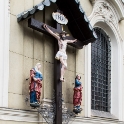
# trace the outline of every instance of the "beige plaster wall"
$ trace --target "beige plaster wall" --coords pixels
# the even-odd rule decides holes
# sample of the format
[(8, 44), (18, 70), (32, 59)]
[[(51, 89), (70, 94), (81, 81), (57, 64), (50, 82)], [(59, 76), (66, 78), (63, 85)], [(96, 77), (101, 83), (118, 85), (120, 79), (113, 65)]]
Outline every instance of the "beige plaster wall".
[(82, 6), (82, 7), (85, 12), (87, 16), (90, 16), (91, 12), (92, 14), (93, 7), (90, 2), (90, 0), (80, 0), (80, 2)]
[[(10, 108), (23, 109), (29, 109), (25, 104), (24, 100), (27, 95), (28, 97), (28, 89), (29, 81), (26, 81), (26, 78), (29, 78), (29, 72), (32, 67), (34, 67), (37, 62), (40, 62), (42, 66), (41, 68), (41, 72), (43, 73), (44, 78), (42, 91), (42, 95), (41, 99), (46, 98), (50, 99), (52, 96), (54, 76), (53, 70), (54, 72), (54, 45), (53, 38), (46, 36), (39, 32), (33, 30), (28, 27), (28, 19), (18, 23), (17, 20), (15, 11), (21, 12), (25, 10), (25, 9), (22, 10), (16, 1), (11, 1), (11, 15), (10, 36), (10, 64), (9, 89), (9, 106)], [(48, 12), (54, 11), (56, 7), (55, 4), (52, 4), (51, 7), (46, 7), (45, 10), (46, 14), (47, 12), (47, 16), (45, 18), (45, 22), (50, 25), (53, 26), (54, 22), (51, 18), (51, 13)], [(43, 22), (43, 11), (40, 11), (34, 15), (34, 18), (38, 20)], [(29, 7), (30, 5), (30, 9), (33, 5), (36, 5), (36, 1), (31, 0)], [(29, 3), (25, 3), (28, 1), (24, 1), (24, 4), (22, 1), (23, 6)], [(18, 8), (13, 9), (17, 4)]]
[[(10, 121), (6, 121), (0, 120), (0, 124), (30, 124), (30, 123), (24, 122), (20, 122)], [(39, 124), (37, 123), (31, 123), (33, 124)]]
[[(41, 2), (41, 0), (30, 0), (30, 2), (27, 0), (23, 0), (20, 2), (15, 0), (11, 0), (11, 15), (10, 36), (10, 61), (9, 65), (10, 69), (9, 80), (9, 106), (10, 108), (21, 109), (30, 109), (30, 107), (26, 106), (25, 101), (26, 96), (29, 96), (28, 89), (29, 81), (26, 81), (26, 78), (29, 78), (29, 72), (32, 67), (38, 62), (40, 62), (42, 66), (41, 69), (44, 78), (43, 83), (42, 94), (41, 99), (51, 99), (53, 95), (54, 81), (54, 42), (53, 42), (55, 39), (51, 37), (31, 29), (28, 26), (28, 19), (22, 21), (18, 23), (17, 20), (16, 15), (24, 11)], [(82, 78), (81, 80), (83, 84), (82, 84), (84, 88), (84, 50), (77, 50), (74, 48), (68, 45), (67, 49), (68, 61), (67, 60), (68, 68), (65, 74), (65, 80), (66, 80), (62, 85), (64, 102), (66, 103), (66, 107), (69, 108), (72, 112), (73, 106), (73, 90), (75, 79), (76, 74), (80, 74)], [(55, 21), (53, 21), (51, 14), (57, 7), (56, 4), (52, 4), (50, 7), (45, 7), (45, 17), (43, 17), (43, 11), (40, 11), (33, 16), (36, 19), (40, 21), (45, 21), (45, 23), (54, 27)], [(69, 32), (68, 28), (65, 26), (63, 27), (65, 31)], [(84, 99), (82, 102), (82, 106), (84, 109)], [(90, 3), (85, 1), (85, 4), (90, 5)], [(84, 89), (83, 91), (83, 100), (84, 98)], [(91, 13), (87, 10), (87, 14)], [(84, 111), (80, 114), (83, 115)]]
[(31, 123), (33, 122), (29, 123), (31, 122), (21, 122), (17, 121), (19, 122), (15, 121), (8, 121), (0, 120), (0, 124), (44, 124), (42, 123), (38, 122), (40, 123), (36, 122), (38, 123), (35, 122)]
[(121, 35), (124, 41), (124, 20), (123, 20), (119, 22), (119, 26)]

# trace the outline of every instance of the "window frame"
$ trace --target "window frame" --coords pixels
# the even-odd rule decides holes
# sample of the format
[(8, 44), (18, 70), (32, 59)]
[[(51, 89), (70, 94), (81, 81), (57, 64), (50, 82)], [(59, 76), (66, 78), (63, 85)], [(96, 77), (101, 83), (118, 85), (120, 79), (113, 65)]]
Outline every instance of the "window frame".
[[(110, 42), (111, 42), (109, 37), (102, 29), (97, 27), (98, 28), (94, 28), (95, 31), (98, 37), (96, 41), (92, 43), (91, 44), (91, 109), (100, 111), (109, 112), (110, 112), (111, 104), (111, 70), (111, 46)], [(95, 72), (97, 71), (98, 73)], [(104, 60), (104, 64), (103, 62)], [(98, 95), (99, 94), (101, 95)]]
[[(85, 51), (85, 87), (84, 96), (85, 94), (84, 103), (84, 110), (85, 108), (84, 115), (86, 117), (92, 117), (94, 116), (118, 119), (121, 121), (123, 118), (123, 113), (124, 109), (123, 104), (123, 68), (123, 57), (122, 44), (120, 38), (116, 29), (111, 27), (107, 24), (101, 20), (93, 20), (93, 23), (91, 20), (91, 26), (92, 24), (94, 28), (97, 27), (101, 28), (110, 36), (111, 40), (111, 107), (110, 114), (108, 111), (107, 114), (99, 113), (99, 111), (95, 112), (91, 109), (91, 73), (91, 44), (88, 44), (88, 45), (84, 47)], [(106, 115), (109, 114), (110, 116)], [(111, 116), (112, 115), (114, 116)]]

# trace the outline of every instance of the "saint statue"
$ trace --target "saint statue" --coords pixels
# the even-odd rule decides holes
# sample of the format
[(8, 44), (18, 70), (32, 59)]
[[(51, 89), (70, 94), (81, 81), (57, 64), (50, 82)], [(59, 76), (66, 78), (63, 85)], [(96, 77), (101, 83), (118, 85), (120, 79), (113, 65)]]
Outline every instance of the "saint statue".
[(82, 108), (80, 108), (81, 103), (82, 99), (82, 83), (80, 82), (81, 76), (77, 75), (75, 79), (75, 84), (73, 98), (73, 102), (74, 106), (73, 113), (74, 111), (76, 115), (77, 114), (81, 112), (82, 110)]
[(30, 71), (30, 82), (29, 86), (30, 98), (30, 106), (34, 107), (38, 107), (40, 104), (40, 102), (41, 90), (43, 77), (41, 71), (40, 73), (41, 64), (39, 63), (37, 63), (34, 68), (33, 67)]
[(66, 37), (67, 33), (64, 31), (63, 31), (58, 35), (48, 28), (46, 24), (43, 25), (43, 26), (46, 30), (47, 31), (54, 37), (58, 40), (59, 51), (57, 53), (55, 57), (55, 59), (60, 60), (60, 61), (62, 65), (61, 70), (61, 74), (60, 81), (64, 82), (64, 75), (65, 71), (67, 68), (67, 54), (66, 53), (67, 43), (72, 43), (77, 42), (77, 39), (73, 40), (65, 40), (64, 38)]

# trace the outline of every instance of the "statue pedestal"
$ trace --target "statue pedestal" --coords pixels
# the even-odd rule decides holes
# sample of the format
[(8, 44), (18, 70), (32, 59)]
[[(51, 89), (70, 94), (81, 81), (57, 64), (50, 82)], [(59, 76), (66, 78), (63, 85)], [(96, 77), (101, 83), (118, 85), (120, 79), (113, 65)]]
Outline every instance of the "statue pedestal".
[(30, 103), (31, 108), (32, 107), (36, 107), (35, 108), (40, 106), (40, 104), (36, 103)]

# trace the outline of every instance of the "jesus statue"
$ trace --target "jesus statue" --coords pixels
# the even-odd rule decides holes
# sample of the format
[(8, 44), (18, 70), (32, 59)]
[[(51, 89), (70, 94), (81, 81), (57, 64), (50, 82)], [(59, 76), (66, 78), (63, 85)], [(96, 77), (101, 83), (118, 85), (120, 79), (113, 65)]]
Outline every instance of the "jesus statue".
[(55, 59), (60, 60), (61, 64), (62, 64), (61, 71), (60, 81), (64, 82), (65, 80), (64, 79), (64, 75), (65, 71), (67, 68), (67, 54), (66, 53), (67, 43), (72, 43), (77, 42), (77, 39), (73, 40), (65, 40), (64, 38), (66, 37), (67, 33), (64, 31), (63, 31), (58, 35), (48, 28), (46, 24), (43, 25), (43, 26), (46, 30), (47, 31), (54, 37), (58, 40), (59, 51), (57, 53), (55, 57)]

